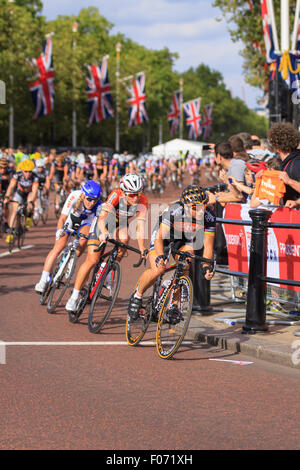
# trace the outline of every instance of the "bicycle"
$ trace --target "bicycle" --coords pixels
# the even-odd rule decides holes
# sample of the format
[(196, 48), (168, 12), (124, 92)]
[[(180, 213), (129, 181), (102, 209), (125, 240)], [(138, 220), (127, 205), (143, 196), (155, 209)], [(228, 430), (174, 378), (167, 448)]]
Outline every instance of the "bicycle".
[[(156, 349), (160, 358), (165, 359), (169, 359), (173, 357), (183, 340), (189, 325), (192, 311), (193, 299), (193, 288), (191, 278), (183, 273), (186, 268), (186, 263), (190, 264), (190, 259), (197, 259), (203, 262), (209, 263), (211, 271), (215, 268), (215, 260), (207, 259), (191, 253), (177, 250), (171, 247), (167, 251), (171, 251), (173, 256), (179, 255), (178, 261), (167, 268), (163, 276), (158, 277), (153, 288), (152, 295), (144, 297), (138, 318), (134, 321), (127, 313), (126, 328), (126, 339), (128, 344), (132, 346), (137, 346), (143, 338), (151, 322), (157, 323), (156, 334)], [(171, 308), (174, 303), (174, 298), (180, 312), (180, 315), (172, 315)], [(168, 274), (173, 272), (171, 278), (163, 280)], [(167, 259), (168, 255), (165, 254), (164, 258)]]
[(36, 214), (34, 214), (33, 218), (33, 222), (35, 226), (37, 225), (41, 217), (43, 224), (46, 224), (48, 217), (49, 202), (44, 192), (43, 187), (39, 187), (38, 189), (37, 196), (38, 205), (37, 209), (38, 209)]
[(67, 198), (67, 195), (63, 187), (61, 185), (61, 188), (59, 192), (58, 204), (56, 205), (55, 206), (55, 215), (57, 219), (60, 217), (61, 211)]
[[(140, 254), (140, 261), (132, 266), (139, 267), (143, 261), (140, 250), (137, 249), (118, 241), (109, 238), (109, 242), (115, 245), (111, 251), (104, 253), (106, 243), (101, 244), (94, 252), (100, 252), (100, 258), (96, 272), (94, 269), (94, 283), (90, 292), (91, 305), (90, 306), (88, 321), (88, 328), (91, 333), (98, 333), (108, 318), (113, 308), (119, 291), (121, 280), (121, 268), (120, 263), (116, 260), (118, 253), (118, 247), (123, 248)], [(110, 290), (105, 284), (108, 277), (110, 280)], [(103, 290), (105, 288), (110, 291), (108, 296)], [(107, 258), (106, 262), (103, 261)]]
[(4, 232), (5, 234), (4, 212), (5, 210), (3, 194), (1, 192), (0, 194), (0, 237), (1, 239)]
[(8, 247), (10, 253), (12, 251), (16, 242), (19, 249), (21, 249), (24, 243), (26, 228), (27, 205), (27, 201), (23, 203), (19, 203), (14, 217), (11, 226), (8, 232), (9, 236), (9, 240)]
[[(70, 241), (57, 260), (50, 276), (49, 283), (40, 298), (40, 303), (44, 305), (48, 297), (47, 308), (47, 313), (53, 314), (60, 303), (66, 291), (70, 284), (75, 268), (77, 258), (76, 251), (79, 244), (80, 238), (88, 239), (88, 237), (78, 231), (83, 220), (71, 214), (72, 223), (74, 228), (70, 234), (71, 237), (75, 237), (73, 241)], [(64, 226), (63, 231), (69, 228)]]

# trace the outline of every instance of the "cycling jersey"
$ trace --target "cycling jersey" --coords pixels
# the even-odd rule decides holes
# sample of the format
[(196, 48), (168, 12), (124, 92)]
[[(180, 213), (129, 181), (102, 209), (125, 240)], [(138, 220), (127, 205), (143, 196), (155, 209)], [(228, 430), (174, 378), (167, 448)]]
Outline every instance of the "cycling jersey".
[(11, 178), (14, 173), (14, 170), (11, 168), (7, 167), (1, 174), (0, 172), (0, 177), (1, 191), (5, 193), (9, 185)]
[(84, 164), (82, 167), (82, 169), (84, 173), (84, 177), (88, 180), (89, 180), (93, 179), (94, 175), (94, 172), (95, 166), (92, 162), (90, 165)]
[(41, 187), (45, 184), (47, 176), (47, 171), (44, 167), (43, 170), (41, 172), (37, 171), (32, 172), (36, 175), (37, 179), (38, 177), (39, 186)]
[[(161, 224), (170, 227), (170, 232), (168, 238), (164, 240), (164, 247), (166, 247), (172, 242), (182, 241), (181, 246), (185, 244), (192, 244), (197, 243), (196, 250), (203, 248), (203, 237), (204, 233), (209, 233), (213, 235), (215, 233), (216, 217), (212, 210), (208, 205), (206, 208), (198, 218), (191, 217), (185, 209), (184, 204), (179, 201), (177, 201), (164, 211), (160, 216), (151, 236), (150, 251), (154, 249), (154, 245), (157, 233)], [(201, 210), (201, 206), (199, 206), (199, 210)]]
[(24, 176), (22, 171), (17, 171), (19, 172), (14, 173), (12, 179), (16, 180), (17, 186), (16, 192), (21, 195), (23, 196), (29, 194), (32, 190), (34, 184), (38, 184), (38, 179), (35, 173), (33, 171), (27, 180)]
[(101, 201), (98, 201), (91, 210), (85, 208), (83, 201), (76, 210), (75, 207), (78, 200), (81, 196), (83, 194), (81, 190), (76, 190), (71, 192), (66, 201), (63, 208), (61, 213), (67, 216), (66, 224), (67, 224), (69, 229), (73, 228), (72, 227), (71, 213), (77, 217), (81, 218), (83, 223), (82, 222), (81, 226), (87, 225), (91, 225), (92, 221), (93, 221), (94, 217), (98, 215), (101, 209)]
[(58, 164), (57, 160), (56, 162), (55, 160), (51, 165), (53, 168), (54, 166), (54, 172), (55, 182), (58, 184), (62, 184), (63, 182), (64, 172), (65, 166), (65, 162), (61, 163), (63, 164)]
[(103, 210), (109, 213), (116, 214), (116, 218), (119, 219), (123, 217), (128, 219), (137, 215), (138, 219), (142, 219), (146, 220), (148, 207), (148, 201), (147, 197), (142, 193), (137, 204), (129, 206), (126, 202), (123, 191), (119, 188), (112, 191), (103, 205)]
[[(124, 192), (119, 188), (112, 191), (103, 205), (102, 210), (108, 213), (106, 220), (106, 226), (112, 237), (115, 230), (121, 226), (123, 228), (128, 226), (129, 219), (137, 215), (137, 219), (146, 220), (148, 207), (148, 198), (142, 193), (137, 204), (129, 206), (126, 202)], [(98, 218), (95, 218), (91, 226), (89, 237), (90, 244), (94, 244), (95, 241), (98, 241), (100, 234), (98, 223)]]

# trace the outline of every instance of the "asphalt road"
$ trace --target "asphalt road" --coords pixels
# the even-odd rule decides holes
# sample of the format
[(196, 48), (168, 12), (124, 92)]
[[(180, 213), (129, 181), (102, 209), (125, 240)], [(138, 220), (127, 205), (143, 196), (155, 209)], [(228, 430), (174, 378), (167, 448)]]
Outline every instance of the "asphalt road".
[[(123, 278), (118, 301), (111, 316), (102, 331), (97, 336), (88, 332), (86, 310), (77, 324), (70, 324), (65, 309), (59, 308), (56, 314), (49, 315), (32, 288), (39, 278), (43, 261), (54, 240), (55, 221), (52, 216), (46, 226), (39, 225), (28, 232), (25, 244), (35, 246), (0, 258), (0, 340), (9, 343), (5, 348), (5, 364), (0, 364), (0, 406), (1, 412), (0, 449), (63, 449), (134, 450), (275, 449), (300, 449), (300, 440), (297, 431), (300, 414), (297, 397), (300, 389), (299, 372), (201, 344), (187, 344), (181, 347), (173, 360), (165, 361), (158, 358), (154, 344), (154, 331), (149, 331), (142, 346), (133, 349), (125, 343), (125, 317), (129, 294), (143, 268), (133, 269), (132, 265), (137, 259), (133, 253), (122, 262)], [(253, 362), (247, 365), (211, 360), (220, 359)], [(0, 240), (0, 255), (6, 251), (5, 242)], [(165, 197), (171, 201), (177, 194), (169, 193)], [(48, 342), (57, 344), (35, 344), (38, 342)]]

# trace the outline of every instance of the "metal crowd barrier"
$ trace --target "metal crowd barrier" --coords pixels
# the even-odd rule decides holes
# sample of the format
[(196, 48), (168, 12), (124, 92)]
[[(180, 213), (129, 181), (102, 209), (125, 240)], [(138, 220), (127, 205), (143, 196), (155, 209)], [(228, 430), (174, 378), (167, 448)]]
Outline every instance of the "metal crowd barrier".
[[(293, 318), (293, 321), (288, 321), (266, 320), (266, 283), (293, 286), (300, 286), (300, 281), (293, 281), (285, 279), (279, 279), (266, 276), (267, 246), (267, 228), (296, 229), (300, 229), (300, 224), (276, 223), (270, 223), (268, 221), (272, 213), (269, 211), (261, 209), (248, 210), (252, 221), (240, 221), (221, 218), (217, 217), (216, 222), (224, 224), (246, 225), (252, 226), (251, 237), (249, 267), (249, 272), (247, 273), (233, 271), (217, 266), (216, 272), (227, 275), (248, 278), (248, 283), (246, 313), (244, 320), (240, 320), (241, 314), (233, 314), (227, 317), (219, 317), (214, 319), (217, 321), (222, 321), (229, 324), (239, 323), (243, 323), (242, 333), (247, 334), (254, 334), (257, 332), (264, 332), (268, 331), (268, 324), (272, 324), (295, 325), (300, 319), (290, 314), (277, 313), (277, 315), (286, 318)], [(204, 305), (202, 310), (209, 309), (209, 305)], [(300, 332), (293, 332), (296, 336), (300, 335)], [(271, 312), (273, 316), (276, 316), (275, 312)]]

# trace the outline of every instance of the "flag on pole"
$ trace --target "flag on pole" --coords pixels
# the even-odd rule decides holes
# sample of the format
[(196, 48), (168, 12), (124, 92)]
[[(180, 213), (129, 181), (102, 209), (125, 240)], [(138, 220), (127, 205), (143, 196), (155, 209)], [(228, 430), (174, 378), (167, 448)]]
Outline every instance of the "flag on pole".
[(196, 139), (201, 133), (201, 121), (202, 115), (201, 117), (200, 110), (201, 98), (199, 97), (195, 99), (185, 103), (183, 103), (183, 107), (186, 120), (186, 124), (189, 129), (189, 139)]
[(212, 132), (212, 112), (213, 104), (209, 104), (204, 107), (204, 117), (201, 124), (202, 125), (203, 133), (203, 139), (205, 140), (209, 138), (211, 136)]
[(182, 94), (182, 90), (180, 90), (173, 93), (172, 98), (171, 104), (170, 111), (168, 115), (168, 119), (170, 127), (170, 132), (172, 136), (174, 136), (179, 128), (181, 116), (181, 110)]
[(266, 52), (266, 62), (269, 64), (273, 61), (277, 59), (277, 55), (275, 54), (274, 37), (274, 33), (272, 28), (270, 12), (268, 6), (268, 0), (261, 0), (261, 8), (263, 27), (264, 36)]
[(128, 88), (129, 95), (130, 97), (127, 101), (129, 105), (129, 127), (140, 124), (149, 120), (145, 105), (146, 100), (145, 87), (145, 73), (141, 72), (135, 76), (132, 80), (132, 84)]
[(108, 57), (104, 57), (99, 66), (95, 65), (87, 66), (90, 73), (90, 77), (86, 77), (87, 85), (86, 92), (89, 111), (89, 124), (97, 123), (107, 118), (113, 117), (114, 115), (111, 91), (111, 87), (109, 82), (108, 69)]
[(35, 113), (33, 119), (50, 114), (54, 108), (54, 96), (55, 92), (54, 85), (54, 72), (52, 56), (52, 36), (49, 36), (44, 43), (42, 53), (37, 59), (33, 59), (31, 62), (37, 70), (38, 74), (38, 79), (28, 85), (35, 107)]

